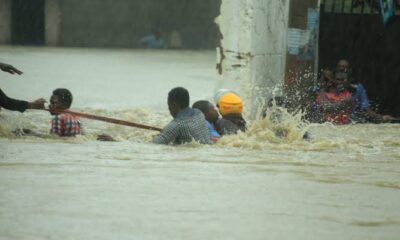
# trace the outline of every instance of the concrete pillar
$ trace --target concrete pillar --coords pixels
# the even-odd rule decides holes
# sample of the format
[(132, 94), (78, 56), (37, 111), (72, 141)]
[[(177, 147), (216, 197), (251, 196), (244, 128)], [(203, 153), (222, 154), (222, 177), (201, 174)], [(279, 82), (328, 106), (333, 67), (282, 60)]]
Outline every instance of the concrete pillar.
[(60, 33), (61, 17), (60, 4), (60, 0), (46, 0), (45, 5), (45, 44), (49, 46), (56, 46), (60, 44)]
[(252, 118), (257, 110), (264, 102), (266, 98), (271, 97), (277, 85), (283, 84), (284, 78), (286, 57), (287, 27), (288, 22), (289, 0), (223, 0), (221, 7), (221, 15), (215, 20), (219, 26), (222, 37), (217, 66), (221, 75), (221, 80), (218, 87), (234, 89), (240, 92), (246, 101), (245, 106), (248, 110), (247, 115)]
[(7, 44), (11, 43), (11, 0), (0, 0), (0, 44)]

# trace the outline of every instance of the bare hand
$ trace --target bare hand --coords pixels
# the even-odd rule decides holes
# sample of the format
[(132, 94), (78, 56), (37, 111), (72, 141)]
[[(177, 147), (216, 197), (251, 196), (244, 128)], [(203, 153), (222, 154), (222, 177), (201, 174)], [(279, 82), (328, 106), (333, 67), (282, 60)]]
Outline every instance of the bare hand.
[(97, 140), (100, 141), (111, 141), (115, 142), (116, 140), (110, 136), (106, 134), (101, 134), (97, 136)]
[(29, 103), (29, 109), (45, 109), (44, 103), (45, 105), (46, 101), (44, 98), (39, 98), (41, 99), (38, 99), (34, 101)]
[(0, 69), (5, 72), (7, 72), (11, 74), (13, 74), (18, 73), (16, 74), (21, 75), (23, 72), (17, 69), (11, 65), (3, 63), (0, 63)]

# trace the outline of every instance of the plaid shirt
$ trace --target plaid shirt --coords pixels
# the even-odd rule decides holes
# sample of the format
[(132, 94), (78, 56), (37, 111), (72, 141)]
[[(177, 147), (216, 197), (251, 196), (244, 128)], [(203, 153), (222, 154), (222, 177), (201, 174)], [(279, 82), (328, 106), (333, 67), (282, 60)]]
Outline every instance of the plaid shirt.
[(64, 114), (59, 114), (55, 116), (52, 120), (52, 126), (50, 132), (59, 136), (74, 136), (78, 134), (83, 134), (83, 130), (80, 123), (79, 119), (75, 116), (71, 114), (67, 113), (62, 113)]
[(197, 109), (185, 108), (177, 114), (173, 121), (172, 121), (162, 130), (160, 134), (153, 139), (153, 143), (162, 144), (170, 144), (168, 143), (180, 144), (190, 142), (193, 140), (197, 141), (203, 144), (211, 144), (211, 136), (208, 130), (207, 123), (204, 116), (201, 111)]

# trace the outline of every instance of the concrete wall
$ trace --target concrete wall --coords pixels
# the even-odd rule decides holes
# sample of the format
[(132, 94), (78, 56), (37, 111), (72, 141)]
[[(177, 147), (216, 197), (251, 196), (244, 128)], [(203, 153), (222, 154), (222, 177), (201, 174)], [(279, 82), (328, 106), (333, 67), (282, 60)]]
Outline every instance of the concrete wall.
[(61, 0), (61, 9), (60, 44), (64, 46), (93, 46), (100, 47), (107, 46), (130, 47), (139, 47), (138, 42), (140, 38), (158, 29), (163, 35), (164, 39), (168, 41), (170, 35), (172, 31), (178, 31), (181, 35), (183, 47), (195, 49), (202, 48), (214, 48), (217, 43), (217, 31), (214, 23), (214, 19), (219, 13), (220, 0), (167, 0), (70, 0)]
[(60, 35), (61, 13), (61, 8), (60, 10), (61, 4), (61, 0), (46, 0), (45, 5), (45, 41), (46, 45), (52, 46), (56, 46), (60, 44)]
[[(183, 48), (196, 49), (214, 49), (218, 42), (217, 28), (214, 22), (215, 17), (219, 15), (220, 0), (97, 0), (45, 0), (45, 44), (55, 46), (111, 47), (141, 47), (138, 43), (140, 38), (151, 33), (155, 30), (159, 30), (162, 34), (167, 43), (172, 32), (177, 30), (180, 34)], [(0, 0), (0, 43), (10, 43), (11, 33), (11, 6), (12, 0)]]
[(219, 87), (234, 89), (238, 90), (249, 104), (245, 104), (252, 109), (247, 113), (254, 116), (257, 107), (264, 102), (265, 98), (271, 97), (276, 86), (282, 84), (284, 81), (286, 50), (286, 41), (288, 18), (289, 0), (223, 0), (221, 7), (221, 14), (217, 20), (222, 36), (219, 63), (221, 78)]
[(11, 0), (0, 0), (0, 44), (6, 44), (10, 43), (11, 39)]

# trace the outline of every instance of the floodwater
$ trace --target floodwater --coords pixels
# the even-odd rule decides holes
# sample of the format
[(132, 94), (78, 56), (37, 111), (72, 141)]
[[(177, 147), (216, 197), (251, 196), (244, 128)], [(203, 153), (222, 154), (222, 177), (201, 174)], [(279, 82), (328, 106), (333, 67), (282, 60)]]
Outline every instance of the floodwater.
[[(155, 132), (82, 119), (87, 135), (68, 139), (52, 137), (48, 133), (51, 116), (44, 111), (30, 110), (23, 114), (2, 110), (0, 116), (0, 239), (364, 239), (400, 239), (400, 126), (395, 124), (334, 126), (330, 124), (303, 126), (296, 115), (278, 126), (266, 120), (253, 122), (248, 133), (222, 139), (218, 144), (211, 146), (192, 144), (177, 147), (153, 145), (149, 142)], [(58, 87), (70, 88), (75, 98), (71, 109), (161, 127), (170, 120), (166, 102), (167, 91), (176, 86), (184, 86), (191, 92), (191, 103), (199, 99), (211, 99), (218, 83), (215, 67), (215, 53), (210, 51), (152, 51), (8, 47), (2, 46), (0, 61), (10, 63), (24, 71), (22, 77), (1, 73), (0, 86), (9, 96), (32, 100), (39, 97), (49, 98), (52, 90)], [(24, 127), (43, 133), (42, 137), (16, 137), (10, 132), (18, 127)], [(107, 133), (117, 138), (120, 142), (99, 142), (95, 140), (99, 133)], [(272, 133), (278, 128), (288, 128), (287, 138), (281, 140)], [(301, 136), (307, 128), (313, 137), (312, 141), (302, 141)]]

